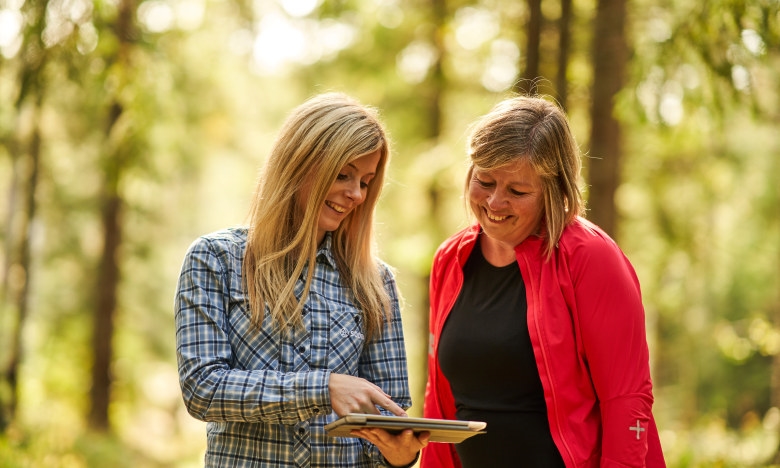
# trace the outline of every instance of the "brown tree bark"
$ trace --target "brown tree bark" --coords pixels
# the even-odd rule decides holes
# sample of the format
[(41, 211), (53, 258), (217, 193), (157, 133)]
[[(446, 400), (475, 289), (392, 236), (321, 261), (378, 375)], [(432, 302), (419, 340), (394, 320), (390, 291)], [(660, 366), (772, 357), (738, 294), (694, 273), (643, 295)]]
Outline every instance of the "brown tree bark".
[[(4, 432), (15, 420), (20, 397), (19, 386), (19, 369), (23, 359), (23, 349), (22, 334), (28, 314), (32, 256), (31, 248), (33, 223), (36, 216), (38, 183), (41, 160), (40, 116), (44, 98), (45, 88), (41, 81), (47, 55), (41, 40), (41, 32), (44, 26), (45, 3), (33, 1), (26, 4), (25, 13), (30, 25), (24, 39), (23, 49), (32, 53), (21, 54), (23, 61), (19, 78), (19, 90), (14, 105), (16, 119), (13, 132), (5, 143), (12, 159), (12, 178), (8, 193), (8, 212), (5, 225), (4, 261), (0, 291), (0, 310), (5, 314), (0, 319), (0, 338), (7, 346), (4, 354), (0, 354), (0, 426), (0, 432)], [(19, 129), (29, 127), (29, 134), (25, 134)]]
[(528, 21), (526, 25), (526, 42), (525, 53), (526, 57), (521, 78), (515, 85), (515, 91), (525, 94), (535, 94), (539, 91), (537, 82), (540, 77), (540, 50), (542, 21), (541, 0), (527, 0), (527, 6), (529, 14)]
[[(119, 181), (123, 170), (121, 156), (115, 153), (109, 156), (105, 176), (101, 218), (103, 229), (103, 248), (98, 269), (96, 285), (92, 349), (93, 353), (92, 384), (90, 390), (90, 411), (88, 419), (90, 428), (97, 431), (105, 431), (109, 429), (109, 409), (111, 397), (111, 385), (113, 380), (110, 369), (113, 355), (112, 342), (114, 331), (114, 319), (116, 310), (118, 290), (120, 279), (119, 252), (121, 244), (121, 223), (122, 201), (119, 192)], [(122, 107), (115, 103), (111, 110), (109, 121), (109, 134), (121, 115)]]
[(436, 58), (431, 68), (431, 72), (426, 83), (426, 96), (425, 103), (427, 118), (429, 125), (427, 134), (427, 138), (436, 139), (440, 136), (442, 129), (441, 103), (444, 86), (444, 77), (442, 65), (442, 61), (446, 51), (444, 43), (443, 32), (447, 13), (446, 4), (446, 0), (433, 0), (431, 3), (431, 13), (434, 25), (431, 40), (436, 50)]
[(614, 115), (615, 99), (623, 86), (628, 50), (625, 34), (626, 0), (599, 0), (596, 14), (593, 47), (593, 59), (594, 73), (592, 89), (591, 126), (589, 156), (589, 218), (615, 238), (617, 234), (616, 211), (614, 200), (614, 196), (620, 181), (620, 160), (622, 156), (621, 131), (620, 123)]
[[(771, 393), (770, 399), (771, 407), (780, 408), (780, 354), (774, 354), (772, 361), (770, 388)], [(780, 327), (780, 252), (778, 252), (778, 256), (776, 260), (777, 270), (776, 275), (777, 281), (774, 303), (772, 307), (772, 316), (775, 327)], [(780, 464), (780, 443), (772, 460), (776, 464)], [(780, 219), (780, 206), (777, 210), (778, 211), (776, 219)], [(780, 246), (780, 237), (777, 241)]]
[(17, 346), (15, 342), (20, 342), (22, 325), (20, 301), (21, 281), (27, 281), (27, 270), (19, 266), (19, 248), (18, 243), (21, 220), (17, 221), (22, 213), (17, 209), (18, 197), (22, 183), (21, 157), (19, 155), (18, 142), (9, 140), (6, 145), (11, 155), (11, 181), (7, 194), (7, 214), (4, 224), (5, 228), (4, 259), (0, 288), (0, 300), (3, 314), (0, 318), (0, 340), (10, 343), (7, 350), (0, 348), (0, 364), (2, 368), (0, 375), (0, 433), (5, 432), (14, 421), (17, 407), (17, 391), (18, 381), (16, 377), (21, 356), (14, 352)]
[[(442, 131), (442, 96), (445, 85), (445, 79), (442, 64), (446, 51), (444, 44), (443, 32), (447, 16), (446, 0), (432, 0), (430, 13), (433, 25), (431, 41), (436, 50), (436, 60), (432, 66), (430, 75), (426, 81), (425, 104), (428, 124), (426, 138), (434, 143), (438, 140)], [(438, 221), (443, 216), (440, 201), (443, 197), (438, 175), (433, 175), (428, 181), (427, 191), (431, 217), (434, 221), (432, 226), (442, 226)], [(429, 310), (429, 297), (428, 292), (430, 277), (429, 273), (420, 277), (420, 290), (425, 292), (421, 298), (420, 310), (426, 315), (419, 322), (419, 336), (429, 338), (427, 314)], [(424, 395), (427, 375), (427, 358), (420, 360), (416, 374), (422, 377), (417, 388), (410, 389), (414, 395)], [(434, 235), (438, 238), (442, 237), (442, 233), (436, 232), (434, 227)]]
[[(101, 218), (103, 229), (103, 248), (99, 264), (96, 284), (93, 332), (93, 353), (92, 384), (90, 388), (90, 408), (88, 418), (89, 427), (93, 430), (103, 432), (110, 428), (109, 411), (112, 384), (111, 365), (113, 358), (112, 340), (114, 335), (117, 300), (120, 278), (120, 267), (119, 256), (122, 240), (122, 217), (123, 201), (120, 191), (120, 184), (127, 160), (126, 150), (122, 144), (124, 135), (115, 135), (118, 123), (124, 111), (120, 98), (121, 93), (117, 91), (109, 110), (105, 134), (106, 146), (110, 148), (104, 163), (105, 172), (103, 185)], [(120, 4), (115, 29), (119, 44), (116, 57), (121, 74), (131, 71), (130, 54), (133, 40), (135, 0), (122, 0)]]
[(41, 139), (39, 123), (39, 115), (41, 100), (39, 95), (33, 111), (33, 130), (30, 136), (27, 154), (16, 161), (14, 175), (18, 182), (14, 184), (15, 188), (23, 190), (23, 200), (14, 220), (14, 226), (8, 225), (9, 247), (3, 287), (3, 296), (7, 301), (7, 309), (16, 313), (11, 318), (13, 323), (9, 323), (8, 344), (9, 355), (2, 376), (5, 397), (0, 405), (0, 433), (15, 421), (19, 399), (19, 370), (23, 357), (22, 336), (23, 328), (28, 316), (30, 283), (32, 278), (31, 269), (31, 258), (32, 228), (37, 206), (36, 196), (40, 171), (41, 149)]
[(571, 40), (572, 2), (572, 0), (561, 0), (561, 14), (558, 25), (559, 32), (558, 57), (558, 62), (556, 80), (556, 91), (558, 101), (562, 108), (566, 109), (568, 104), (568, 80), (567, 80), (569, 56), (570, 56)]

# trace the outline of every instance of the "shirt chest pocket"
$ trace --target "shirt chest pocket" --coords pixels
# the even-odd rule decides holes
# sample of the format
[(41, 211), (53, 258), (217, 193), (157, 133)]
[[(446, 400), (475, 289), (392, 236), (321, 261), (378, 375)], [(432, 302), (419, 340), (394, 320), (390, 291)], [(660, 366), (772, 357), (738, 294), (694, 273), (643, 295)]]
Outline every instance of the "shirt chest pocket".
[(357, 375), (359, 360), (365, 344), (362, 315), (359, 310), (353, 307), (336, 307), (329, 310), (328, 356), (328, 366), (333, 372)]

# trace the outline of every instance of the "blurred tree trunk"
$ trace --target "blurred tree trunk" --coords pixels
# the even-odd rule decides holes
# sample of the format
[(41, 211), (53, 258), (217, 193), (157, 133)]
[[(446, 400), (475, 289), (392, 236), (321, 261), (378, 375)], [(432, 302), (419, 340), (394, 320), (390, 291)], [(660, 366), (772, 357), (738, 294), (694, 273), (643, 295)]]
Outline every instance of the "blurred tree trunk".
[[(775, 408), (780, 408), (780, 353), (775, 353), (772, 358), (772, 367), (770, 377), (770, 389), (771, 393), (770, 398), (770, 405)], [(776, 285), (774, 303), (771, 313), (775, 327), (780, 329), (780, 250), (778, 251), (776, 278)], [(775, 464), (780, 464), (780, 444), (776, 449), (773, 460)], [(780, 209), (778, 209), (778, 217), (774, 219), (780, 219)], [(778, 245), (780, 245), (780, 239), (777, 239)], [(776, 206), (780, 207), (780, 203)]]
[(22, 331), (28, 315), (28, 304), (31, 276), (31, 244), (33, 224), (36, 214), (36, 195), (40, 170), (41, 137), (39, 123), (41, 102), (39, 97), (34, 105), (32, 120), (33, 130), (30, 136), (27, 154), (21, 158), (16, 158), (14, 168), (14, 187), (22, 196), (21, 205), (7, 231), (9, 249), (7, 253), (3, 290), (3, 297), (7, 298), (7, 310), (16, 313), (9, 317), (13, 323), (9, 323), (8, 344), (9, 354), (3, 370), (3, 384), (5, 397), (0, 408), (0, 431), (4, 431), (15, 419), (19, 399), (18, 374), (23, 352), (22, 347)]
[(596, 14), (593, 47), (593, 64), (594, 72), (592, 90), (591, 125), (589, 157), (589, 177), (590, 189), (588, 203), (590, 212), (588, 217), (612, 236), (616, 238), (616, 212), (614, 196), (620, 181), (620, 159), (622, 155), (621, 134), (620, 124), (616, 118), (614, 112), (616, 97), (623, 87), (628, 48), (624, 29), (626, 14), (626, 0), (599, 0)]
[(433, 25), (431, 41), (436, 51), (436, 58), (431, 67), (431, 71), (428, 78), (425, 83), (425, 100), (424, 104), (429, 125), (426, 137), (430, 139), (438, 139), (441, 134), (442, 128), (441, 103), (444, 86), (444, 76), (442, 66), (443, 55), (445, 54), (444, 35), (444, 30), (447, 13), (446, 0), (433, 0), (431, 4), (431, 13), (433, 21)]
[[(431, 42), (436, 50), (436, 58), (431, 68), (431, 72), (424, 85), (425, 106), (428, 124), (425, 138), (435, 145), (440, 137), (442, 130), (442, 93), (446, 86), (442, 66), (443, 58), (446, 52), (444, 41), (444, 30), (447, 17), (447, 9), (446, 0), (432, 0), (430, 13), (433, 24)], [(427, 190), (431, 219), (431, 234), (436, 240), (440, 239), (445, 235), (440, 231), (443, 224), (439, 222), (445, 214), (440, 200), (445, 196), (442, 192), (442, 187), (439, 181), (441, 174), (435, 173), (427, 181)], [(420, 277), (422, 294), (420, 308), (425, 317), (419, 321), (420, 335), (429, 339), (429, 322), (426, 317), (429, 310), (429, 292), (430, 270)], [(424, 395), (427, 375), (427, 359), (422, 359), (419, 363), (421, 368), (414, 374), (422, 376), (419, 388), (411, 389), (413, 395)]]
[(14, 421), (18, 402), (17, 379), (19, 363), (21, 356), (15, 351), (17, 347), (16, 342), (21, 342), (22, 318), (20, 295), (27, 279), (27, 269), (20, 264), (20, 249), (18, 243), (22, 211), (17, 209), (19, 192), (24, 184), (22, 180), (22, 159), (19, 155), (18, 142), (13, 140), (16, 134), (4, 142), (11, 156), (11, 182), (7, 194), (7, 214), (4, 224), (5, 228), (4, 259), (0, 297), (2, 304), (0, 319), (0, 341), (10, 344), (6, 347), (0, 347), (0, 362), (2, 373), (0, 377), (0, 433), (4, 432)]
[(538, 85), (537, 80), (540, 75), (540, 50), (542, 19), (541, 4), (541, 0), (527, 0), (528, 15), (528, 22), (526, 26), (526, 59), (521, 78), (515, 85), (515, 91), (526, 94), (536, 94), (538, 91)]
[[(103, 249), (98, 270), (94, 316), (92, 385), (90, 395), (91, 407), (89, 417), (90, 427), (95, 430), (103, 431), (109, 428), (108, 410), (110, 402), (112, 376), (110, 371), (112, 358), (112, 340), (114, 332), (114, 318), (116, 310), (120, 268), (118, 258), (121, 241), (121, 223), (122, 201), (119, 191), (119, 182), (123, 168), (120, 154), (109, 155), (108, 166), (106, 170), (103, 193), (101, 220), (104, 232)], [(115, 102), (111, 112), (109, 134), (121, 115), (121, 107)]]
[[(124, 132), (119, 124), (124, 110), (121, 100), (121, 86), (116, 90), (110, 107), (105, 134), (107, 152), (104, 163), (104, 179), (103, 183), (101, 220), (103, 228), (103, 248), (99, 264), (95, 294), (92, 383), (90, 390), (90, 408), (88, 420), (90, 428), (97, 431), (105, 431), (109, 429), (109, 410), (112, 383), (111, 366), (113, 354), (112, 343), (120, 277), (119, 253), (122, 241), (121, 220), (123, 201), (120, 191), (120, 183), (128, 158)], [(113, 58), (120, 76), (128, 74), (131, 69), (130, 56), (134, 32), (133, 23), (135, 6), (133, 0), (123, 0), (119, 6), (115, 32), (119, 43), (116, 56)]]
[(572, 0), (561, 0), (561, 14), (558, 27), (559, 31), (558, 56), (558, 63), (556, 79), (556, 89), (558, 102), (565, 110), (568, 105), (568, 81), (567, 79), (571, 42)]
[[(31, 273), (31, 247), (33, 226), (36, 214), (36, 196), (40, 171), (41, 149), (40, 119), (44, 90), (41, 80), (46, 57), (41, 39), (46, 2), (28, 2), (26, 12), (30, 25), (24, 38), (22, 61), (19, 83), (19, 92), (14, 103), (15, 119), (13, 133), (7, 138), (7, 145), (11, 158), (12, 179), (8, 192), (8, 199), (2, 281), (0, 288), (1, 311), (0, 324), (3, 328), (0, 337), (7, 346), (0, 358), (0, 432), (4, 432), (15, 420), (19, 401), (19, 368), (23, 359), (22, 333), (28, 314)], [(23, 128), (29, 128), (29, 134), (25, 134)]]

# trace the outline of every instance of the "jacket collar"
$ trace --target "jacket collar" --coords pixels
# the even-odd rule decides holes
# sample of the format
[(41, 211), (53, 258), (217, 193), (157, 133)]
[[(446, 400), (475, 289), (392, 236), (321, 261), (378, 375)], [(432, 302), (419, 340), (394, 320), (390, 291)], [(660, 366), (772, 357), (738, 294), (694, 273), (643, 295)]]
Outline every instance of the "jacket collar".
[(457, 254), (458, 263), (462, 268), (467, 261), (475, 245), (479, 235), (481, 232), (481, 226), (477, 223), (475, 223), (464, 230), (464, 231), (456, 250)]

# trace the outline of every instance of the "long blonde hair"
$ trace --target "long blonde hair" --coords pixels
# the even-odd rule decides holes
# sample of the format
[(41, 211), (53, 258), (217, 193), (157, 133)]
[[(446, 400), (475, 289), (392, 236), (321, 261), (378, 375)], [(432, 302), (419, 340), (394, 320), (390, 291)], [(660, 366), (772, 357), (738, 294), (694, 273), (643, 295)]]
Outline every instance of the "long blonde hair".
[(466, 193), (475, 166), (486, 169), (498, 168), (526, 158), (542, 180), (544, 201), (543, 216), (545, 243), (545, 255), (549, 259), (565, 227), (584, 211), (584, 204), (579, 184), (581, 165), (580, 152), (565, 114), (557, 105), (540, 97), (518, 96), (501, 101), (487, 114), (474, 123), (466, 146), (471, 163), (466, 179)]
[[(344, 165), (360, 157), (379, 150), (380, 158), (375, 174), (368, 186), (365, 201), (354, 209), (332, 234), (333, 253), (344, 284), (352, 290), (356, 304), (362, 311), (367, 339), (371, 339), (388, 319), (390, 312), (390, 297), (384, 286), (382, 270), (374, 254), (373, 229), (374, 209), (383, 185), (385, 171), (390, 155), (387, 137), (375, 109), (361, 104), (343, 93), (326, 93), (313, 97), (294, 109), (283, 125), (259, 179), (250, 209), (250, 224), (243, 266), (245, 286), (253, 322), (259, 327), (263, 320), (266, 308), (279, 328), (302, 326), (302, 309), (308, 295), (314, 272), (319, 214), (327, 193)], [(294, 293), (296, 281), (308, 263), (309, 267), (301, 297), (297, 299)], [(309, 198), (303, 201), (300, 192), (305, 186)]]

